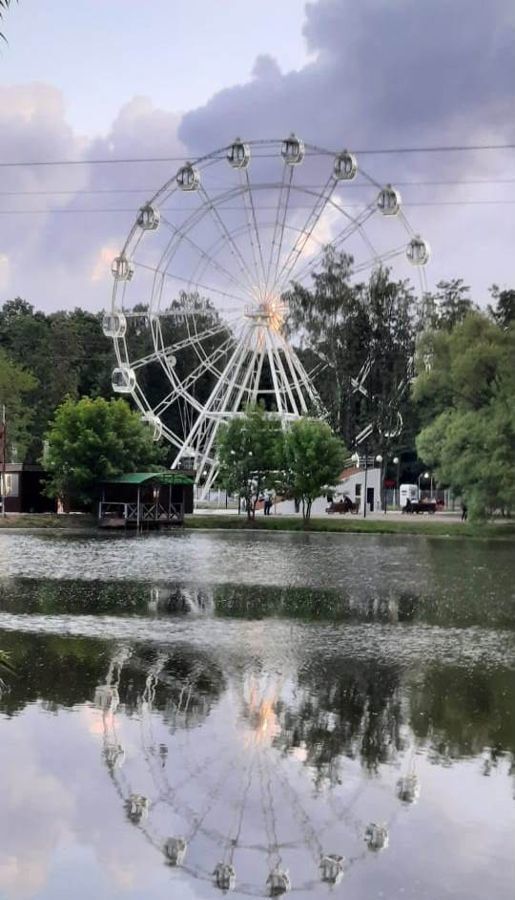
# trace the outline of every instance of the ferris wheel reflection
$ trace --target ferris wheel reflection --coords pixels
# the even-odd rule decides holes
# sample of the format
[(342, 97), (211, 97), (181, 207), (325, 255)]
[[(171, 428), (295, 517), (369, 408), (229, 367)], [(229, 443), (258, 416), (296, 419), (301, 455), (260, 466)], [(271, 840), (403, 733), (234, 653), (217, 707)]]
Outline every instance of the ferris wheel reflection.
[[(301, 754), (302, 744), (314, 739), (305, 728), (305, 688), (290, 672), (268, 671), (258, 659), (241, 671), (227, 659), (221, 664), (193, 649), (162, 649), (158, 652), (122, 646), (110, 658), (104, 683), (96, 688), (94, 701), (103, 723), (103, 760), (120, 800), (126, 821), (153, 845), (166, 865), (212, 884), (217, 890), (251, 896), (276, 896), (300, 890), (317, 897), (322, 885), (337, 887), (353, 866), (362, 865), (388, 849), (396, 818), (419, 798), (415, 746), (403, 745), (401, 772), (397, 780), (379, 793), (375, 821), (366, 819), (371, 800), (359, 807), (371, 785), (369, 777), (320, 785), (313, 797), (313, 749)], [(320, 713), (311, 694), (312, 720), (319, 729)], [(332, 734), (341, 727), (333, 724)]]

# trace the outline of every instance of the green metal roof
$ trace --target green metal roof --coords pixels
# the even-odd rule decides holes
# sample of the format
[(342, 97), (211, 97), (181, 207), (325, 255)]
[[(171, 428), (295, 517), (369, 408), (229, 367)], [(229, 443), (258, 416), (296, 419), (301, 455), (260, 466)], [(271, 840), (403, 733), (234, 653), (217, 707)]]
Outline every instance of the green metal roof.
[(194, 485), (194, 479), (180, 472), (174, 471), (166, 471), (164, 472), (143, 472), (129, 473), (107, 479), (103, 483), (134, 484), (142, 484), (148, 481), (157, 481), (163, 485)]

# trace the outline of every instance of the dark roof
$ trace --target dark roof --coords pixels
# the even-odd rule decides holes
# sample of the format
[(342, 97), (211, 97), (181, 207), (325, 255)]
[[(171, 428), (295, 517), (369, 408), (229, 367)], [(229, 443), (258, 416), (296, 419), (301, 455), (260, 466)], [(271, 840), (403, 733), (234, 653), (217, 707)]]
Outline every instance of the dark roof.
[(102, 483), (115, 484), (133, 484), (140, 485), (152, 481), (157, 482), (162, 485), (194, 485), (194, 479), (184, 473), (176, 471), (167, 471), (163, 472), (143, 472), (129, 473), (107, 479)]

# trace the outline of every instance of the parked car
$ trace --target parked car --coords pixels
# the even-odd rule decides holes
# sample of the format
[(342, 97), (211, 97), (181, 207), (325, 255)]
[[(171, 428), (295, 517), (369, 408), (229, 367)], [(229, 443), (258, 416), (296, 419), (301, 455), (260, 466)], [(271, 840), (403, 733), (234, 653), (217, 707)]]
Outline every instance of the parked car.
[(326, 513), (330, 514), (334, 513), (345, 514), (349, 512), (354, 513), (358, 513), (358, 504), (352, 501), (348, 495), (346, 495), (340, 500), (332, 501), (326, 509)]
[(406, 504), (403, 508), (401, 512), (410, 514), (413, 513), (419, 514), (420, 513), (424, 513), (435, 514), (437, 507), (437, 501), (434, 499), (427, 499), (415, 501), (410, 501), (409, 498)]

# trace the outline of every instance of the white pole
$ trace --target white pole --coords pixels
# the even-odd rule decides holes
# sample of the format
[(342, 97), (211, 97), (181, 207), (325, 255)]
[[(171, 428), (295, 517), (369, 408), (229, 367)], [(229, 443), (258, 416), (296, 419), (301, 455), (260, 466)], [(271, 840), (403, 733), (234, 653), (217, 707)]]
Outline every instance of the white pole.
[(2, 483), (1, 488), (2, 510), (2, 517), (6, 518), (6, 448), (6, 408), (4, 403), (2, 409)]

